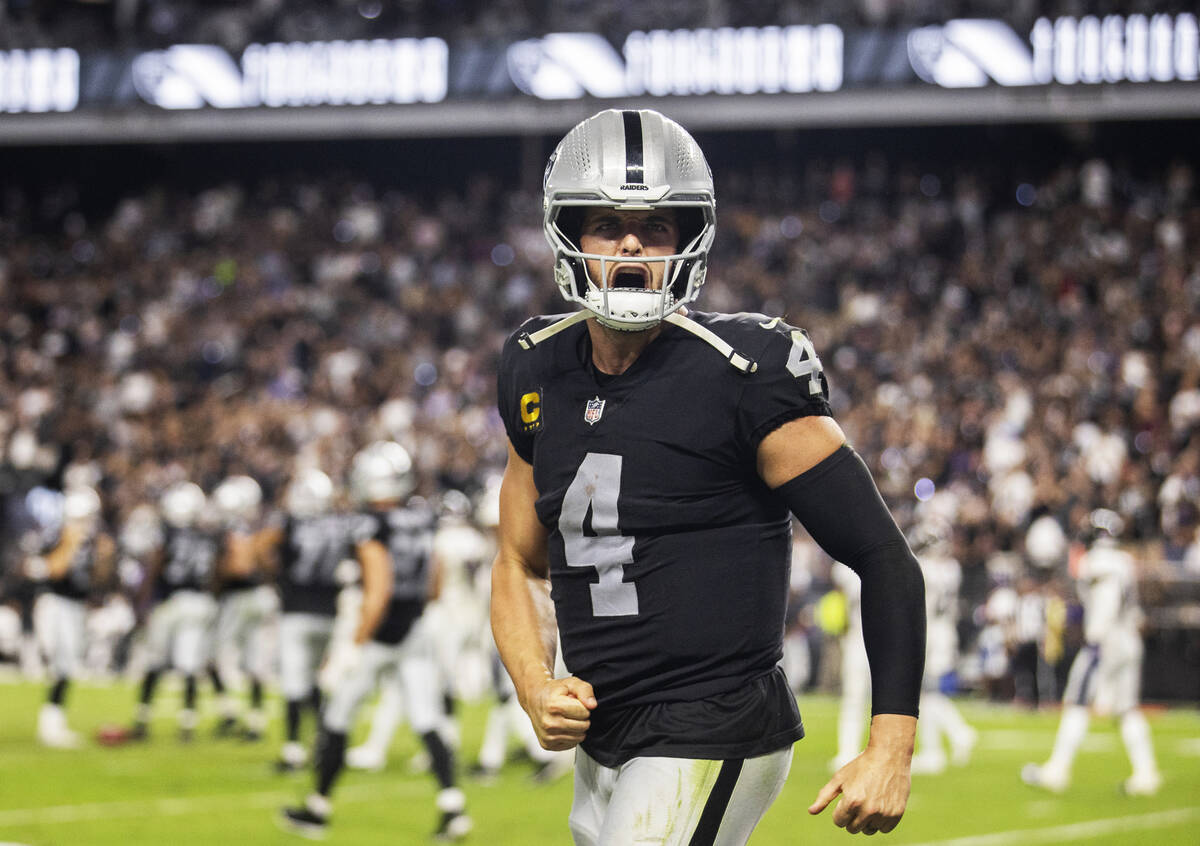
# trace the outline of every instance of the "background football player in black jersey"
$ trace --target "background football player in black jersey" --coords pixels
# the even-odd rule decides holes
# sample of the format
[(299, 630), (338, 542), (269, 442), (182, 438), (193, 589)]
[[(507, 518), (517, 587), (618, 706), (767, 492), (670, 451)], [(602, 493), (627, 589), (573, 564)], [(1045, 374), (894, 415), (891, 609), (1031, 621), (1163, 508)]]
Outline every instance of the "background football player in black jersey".
[(262, 541), (271, 554), (277, 555), (281, 609), (279, 645), (280, 661), (280, 690), (285, 702), (285, 741), (278, 764), (279, 770), (296, 770), (303, 766), (308, 754), (299, 739), (301, 715), (307, 704), (318, 715), (320, 711), (320, 690), (316, 682), (318, 669), (326, 654), (332, 635), (340, 588), (339, 564), (352, 555), (347, 516), (333, 512), (334, 485), (326, 473), (314, 468), (299, 472), (289, 483), (284, 496), (286, 513), (281, 524), (264, 530)]
[(426, 747), (439, 788), (436, 802), (440, 815), (434, 836), (442, 840), (458, 840), (470, 831), (472, 824), (465, 812), (465, 796), (457, 786), (453, 753), (436, 731), (442, 705), (433, 649), (420, 630), (423, 606), (438, 593), (438, 574), (432, 546), (437, 517), (423, 501), (408, 500), (415, 483), (411, 457), (398, 443), (375, 442), (354, 456), (349, 483), (356, 502), (365, 508), (351, 532), (362, 575), (362, 602), (359, 623), (354, 635), (356, 656), (347, 662), (323, 709), (316, 749), (316, 786), (302, 806), (283, 809), (281, 820), (286, 827), (309, 836), (320, 836), (327, 829), (332, 808), (329, 795), (345, 763), (347, 735), (364, 700), (375, 690), (382, 677), (398, 675), (403, 686), (409, 722)]
[(59, 748), (72, 748), (79, 745), (79, 737), (68, 727), (63, 706), (69, 684), (79, 671), (85, 649), (85, 615), (87, 602), (98, 597), (112, 582), (115, 545), (102, 526), (100, 497), (93, 488), (82, 486), (66, 490), (61, 499), (61, 527), (55, 540), (45, 554), (27, 563), (27, 574), (38, 581), (45, 580), (46, 592), (39, 597), (34, 608), (35, 631), (50, 672), (51, 682), (46, 702), (39, 711), (37, 729), (38, 739), (43, 745)]
[(201, 525), (208, 499), (199, 486), (190, 482), (178, 482), (164, 492), (161, 507), (165, 528), (160, 547), (149, 566), (143, 584), (138, 606), (155, 603), (147, 619), (145, 638), (148, 659), (140, 690), (138, 710), (130, 734), (131, 739), (144, 739), (148, 736), (154, 695), (163, 672), (172, 667), (184, 677), (183, 705), (177, 716), (181, 740), (191, 740), (196, 726), (197, 675), (204, 669), (208, 651), (210, 631), (216, 611), (213, 589), (217, 566), (222, 553), (221, 539), (216, 532)]
[[(833, 820), (851, 833), (892, 830), (906, 807), (924, 650), (924, 607), (920, 570), (862, 463), (830, 416), (823, 370), (805, 332), (761, 315), (684, 314), (702, 285), (716, 220), (711, 174), (700, 148), (679, 125), (652, 111), (606, 111), (580, 123), (558, 144), (545, 175), (545, 232), (555, 252), (555, 278), (565, 299), (583, 307), (572, 315), (531, 320), (505, 344), (497, 397), (511, 445), (501, 493), (498, 555), (493, 570), (492, 623), (501, 655), (544, 747), (560, 750), (578, 745), (571, 829), (577, 844), (642, 842), (743, 844), (783, 786), (794, 741), (804, 735), (794, 697), (780, 669), (790, 554), (790, 509), (830, 555), (862, 576), (865, 636), (873, 670), (874, 714), (868, 747), (823, 786), (809, 812), (818, 813), (840, 793)], [(555, 621), (541, 607), (548, 578), (569, 678), (553, 678)]]

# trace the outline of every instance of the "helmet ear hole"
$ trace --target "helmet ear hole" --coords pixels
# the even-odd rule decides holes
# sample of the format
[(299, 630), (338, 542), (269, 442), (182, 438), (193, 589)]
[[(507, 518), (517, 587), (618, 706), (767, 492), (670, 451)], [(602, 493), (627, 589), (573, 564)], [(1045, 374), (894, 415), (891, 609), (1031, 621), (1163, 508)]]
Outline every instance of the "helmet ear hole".
[(676, 248), (680, 251), (687, 249), (703, 232), (705, 225), (705, 217), (703, 212), (700, 208), (692, 207), (681, 207), (676, 210), (679, 235), (679, 242)]
[(561, 209), (554, 220), (554, 224), (562, 234), (570, 248), (577, 251), (581, 251), (580, 239), (581, 239), (583, 221), (585, 212), (584, 208), (576, 206), (569, 206)]

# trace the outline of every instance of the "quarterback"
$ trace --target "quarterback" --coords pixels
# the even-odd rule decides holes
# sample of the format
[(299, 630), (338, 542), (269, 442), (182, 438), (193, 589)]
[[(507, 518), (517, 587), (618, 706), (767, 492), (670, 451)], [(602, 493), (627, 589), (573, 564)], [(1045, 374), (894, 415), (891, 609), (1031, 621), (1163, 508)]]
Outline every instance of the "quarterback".
[[(781, 789), (803, 728), (793, 694), (777, 663), (781, 659), (791, 543), (790, 513), (798, 517), (825, 551), (861, 575), (864, 638), (872, 667), (873, 717), (868, 747), (821, 788), (809, 812), (817, 814), (841, 794), (832, 819), (850, 833), (892, 831), (906, 807), (924, 653), (924, 608), (921, 572), (861, 460), (830, 415), (824, 371), (807, 334), (775, 317), (686, 312), (702, 287), (715, 226), (714, 182), (702, 150), (682, 127), (654, 111), (608, 110), (582, 121), (565, 136), (550, 159), (544, 182), (544, 229), (554, 251), (556, 284), (577, 312), (528, 320), (504, 345), (498, 379), (498, 404), (509, 440), (492, 585), (492, 626), (501, 657), (544, 748), (576, 749), (575, 794), (569, 822), (576, 844), (744, 844)], [(555, 634), (560, 636), (568, 677), (554, 678)]]

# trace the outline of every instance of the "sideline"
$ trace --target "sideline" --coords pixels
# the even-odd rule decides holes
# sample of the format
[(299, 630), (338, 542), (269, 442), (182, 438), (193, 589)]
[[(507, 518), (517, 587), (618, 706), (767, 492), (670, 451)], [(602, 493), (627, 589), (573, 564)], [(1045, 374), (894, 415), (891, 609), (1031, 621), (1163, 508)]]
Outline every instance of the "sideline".
[(1123, 832), (1158, 828), (1186, 823), (1200, 818), (1200, 808), (1183, 808), (1146, 814), (1087, 821), (1045, 828), (1020, 829), (989, 834), (911, 844), (911, 846), (1008, 846), (1012, 844), (1030, 844), (1043, 843), (1060, 844), (1075, 839), (1084, 839)]
[[(0, 827), (101, 820), (150, 815), (166, 815), (177, 816), (218, 811), (273, 808), (297, 800), (296, 790), (249, 793), (201, 795), (187, 797), (132, 801), (102, 802), (0, 810)], [(399, 782), (391, 785), (349, 785), (338, 790), (338, 804), (376, 800), (384, 797), (415, 796), (428, 793), (430, 788), (425, 783)]]

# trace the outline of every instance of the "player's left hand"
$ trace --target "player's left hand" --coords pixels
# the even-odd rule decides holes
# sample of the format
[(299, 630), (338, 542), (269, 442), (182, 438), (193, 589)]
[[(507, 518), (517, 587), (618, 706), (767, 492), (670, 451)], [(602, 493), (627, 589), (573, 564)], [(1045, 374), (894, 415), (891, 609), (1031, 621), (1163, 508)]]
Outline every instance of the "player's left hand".
[(841, 797), (833, 812), (833, 823), (851, 833), (873, 834), (892, 831), (898, 824), (905, 810), (911, 787), (910, 770), (916, 719), (897, 715), (877, 715), (872, 722), (871, 740), (863, 753), (838, 770), (820, 791), (809, 810), (810, 814), (820, 814), (840, 793)]

